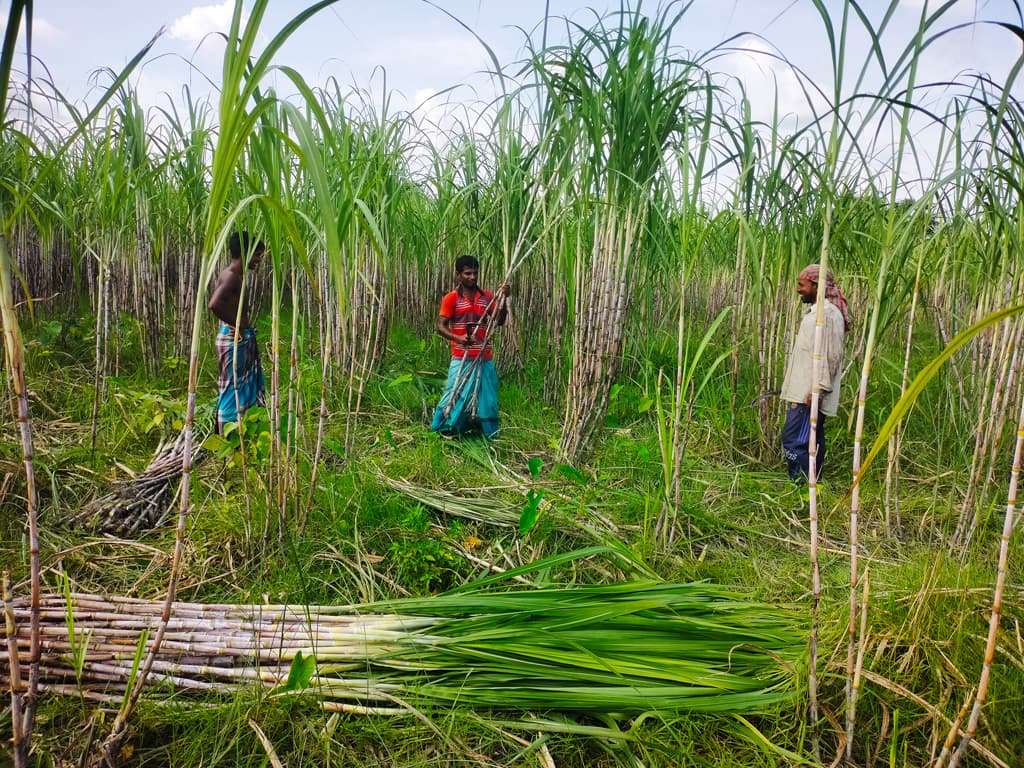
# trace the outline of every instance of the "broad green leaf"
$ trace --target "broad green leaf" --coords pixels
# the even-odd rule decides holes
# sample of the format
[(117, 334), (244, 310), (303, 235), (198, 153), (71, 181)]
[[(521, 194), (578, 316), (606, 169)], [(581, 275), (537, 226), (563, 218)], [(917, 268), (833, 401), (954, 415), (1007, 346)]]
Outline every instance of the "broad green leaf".
[(567, 464), (562, 463), (558, 463), (555, 468), (564, 476), (575, 483), (584, 484), (587, 482), (583, 474), (573, 467)]
[(303, 690), (308, 688), (316, 668), (316, 659), (312, 656), (304, 656), (301, 650), (296, 653), (291, 663), (287, 680), (283, 685), (275, 689), (274, 693), (284, 693)]
[(206, 438), (202, 444), (202, 448), (217, 453), (223, 449), (231, 446), (221, 435), (215, 434), (211, 434)]
[(527, 493), (527, 502), (523, 509), (520, 519), (519, 529), (520, 535), (526, 536), (535, 525), (540, 515), (540, 503), (544, 495), (531, 489)]
[(535, 479), (539, 476), (543, 463), (542, 459), (538, 457), (531, 457), (528, 461), (528, 467), (531, 477)]

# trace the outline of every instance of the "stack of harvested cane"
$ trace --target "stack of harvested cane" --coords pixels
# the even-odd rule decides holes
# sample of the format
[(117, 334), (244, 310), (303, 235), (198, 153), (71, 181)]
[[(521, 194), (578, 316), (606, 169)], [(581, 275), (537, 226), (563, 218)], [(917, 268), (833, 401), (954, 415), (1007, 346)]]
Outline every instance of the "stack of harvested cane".
[[(161, 525), (177, 496), (184, 455), (184, 432), (181, 432), (170, 446), (160, 445), (154, 457), (143, 471), (117, 483), (110, 492), (94, 500), (78, 512), (66, 518), (70, 524), (120, 536), (133, 536)], [(193, 441), (192, 466), (196, 466), (207, 452), (202, 449), (203, 438), (199, 437)]]
[[(497, 498), (478, 494), (471, 496), (457, 494), (440, 489), (417, 485), (379, 473), (378, 478), (384, 484), (426, 506), (447, 514), (498, 528), (519, 529), (523, 503), (510, 503)], [(569, 536), (599, 541), (618, 534), (618, 528), (613, 522), (592, 509), (584, 509), (580, 514), (573, 517), (567, 515), (553, 516), (555, 527), (559, 532)], [(525, 485), (516, 489), (524, 493), (529, 489)], [(548, 506), (547, 498), (541, 500), (541, 506)]]
[[(175, 603), (147, 683), (150, 698), (186, 692), (228, 692), (247, 687), (280, 688), (316, 697), (326, 709), (387, 714), (407, 713), (407, 706), (605, 713), (625, 717), (651, 711), (758, 712), (788, 698), (794, 690), (791, 663), (801, 654), (805, 639), (787, 610), (741, 600), (720, 587), (704, 584), (624, 583), (611, 585), (498, 592), (488, 589), (380, 604), (344, 607)], [(162, 602), (81, 594), (48, 594), (42, 599), (40, 688), (47, 691), (118, 702), (132, 684), (138, 656), (147, 651), (161, 621)], [(4, 606), (8, 626), (17, 628), (0, 655), (0, 679), (10, 685), (12, 652), (23, 675), (29, 658), (29, 601), (20, 599)], [(293, 672), (311, 658), (304, 676)]]

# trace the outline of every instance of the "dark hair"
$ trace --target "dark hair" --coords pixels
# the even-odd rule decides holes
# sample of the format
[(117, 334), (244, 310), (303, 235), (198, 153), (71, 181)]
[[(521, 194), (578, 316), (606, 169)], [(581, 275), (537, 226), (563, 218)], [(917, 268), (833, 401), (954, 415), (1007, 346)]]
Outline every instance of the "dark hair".
[(476, 257), (469, 255), (462, 255), (457, 258), (455, 262), (455, 270), (458, 274), (466, 268), (479, 269), (479, 262)]
[[(250, 244), (251, 240), (248, 231), (237, 232), (232, 234), (229, 241), (229, 251), (232, 259), (240, 259), (242, 255), (250, 253)], [(263, 241), (258, 241), (255, 247), (255, 252), (259, 253), (265, 250)]]

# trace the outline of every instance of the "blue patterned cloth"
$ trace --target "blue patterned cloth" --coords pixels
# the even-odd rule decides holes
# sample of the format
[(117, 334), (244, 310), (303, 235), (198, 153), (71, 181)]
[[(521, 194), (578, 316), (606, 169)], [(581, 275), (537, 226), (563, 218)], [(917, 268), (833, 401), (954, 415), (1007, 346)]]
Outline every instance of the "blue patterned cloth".
[[(218, 382), (217, 433), (222, 435), (225, 424), (238, 421), (249, 407), (265, 404), (265, 383), (255, 329), (249, 326), (241, 334), (236, 346), (235, 339), (235, 329), (223, 323), (219, 330), (216, 343), (220, 373)], [(237, 355), (237, 371), (235, 365)]]
[(495, 439), (499, 428), (498, 403), (498, 377), (492, 360), (479, 357), (453, 358), (450, 363), (447, 383), (434, 415), (431, 429), (445, 435), (456, 435), (478, 428), (487, 439)]

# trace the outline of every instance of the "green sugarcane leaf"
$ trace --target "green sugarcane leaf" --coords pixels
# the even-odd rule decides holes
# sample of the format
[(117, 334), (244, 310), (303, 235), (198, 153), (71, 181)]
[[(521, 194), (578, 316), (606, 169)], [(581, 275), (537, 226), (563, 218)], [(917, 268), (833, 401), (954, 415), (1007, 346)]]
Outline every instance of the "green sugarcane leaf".
[(735, 718), (744, 728), (733, 729), (739, 736), (748, 740), (766, 753), (773, 753), (796, 765), (816, 765), (817, 763), (810, 756), (804, 756), (775, 744), (768, 738), (746, 718), (736, 713)]
[[(135, 648), (135, 652), (127, 679), (127, 683), (119, 711), (122, 715), (130, 709), (130, 703), (132, 699), (132, 693), (138, 681), (138, 674), (147, 646), (150, 634), (149, 629), (146, 628), (141, 631)], [(145, 680), (138, 684), (143, 684)]]
[(543, 461), (538, 457), (531, 457), (528, 461), (528, 466), (531, 477), (535, 479), (539, 476), (540, 471), (543, 465)]

